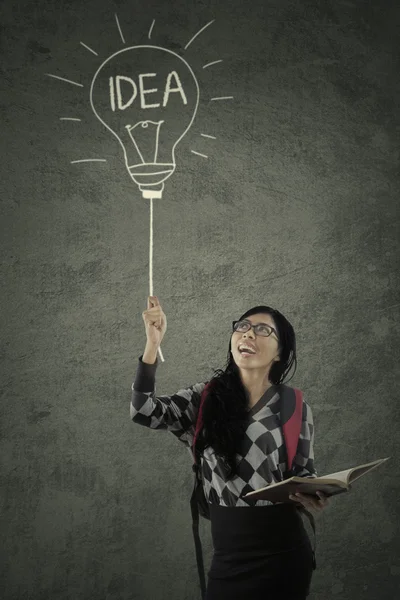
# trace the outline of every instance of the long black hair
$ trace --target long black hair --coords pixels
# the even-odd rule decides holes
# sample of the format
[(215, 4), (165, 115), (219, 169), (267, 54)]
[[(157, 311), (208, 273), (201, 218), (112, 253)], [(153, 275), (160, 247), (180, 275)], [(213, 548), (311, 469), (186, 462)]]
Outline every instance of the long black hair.
[[(246, 390), (241, 380), (239, 369), (234, 360), (231, 350), (231, 339), (229, 345), (226, 365), (224, 369), (216, 369), (210, 381), (210, 388), (203, 405), (203, 426), (196, 443), (196, 450), (200, 453), (210, 446), (225, 464), (226, 479), (232, 479), (237, 473), (236, 453), (240, 453), (240, 446), (247, 426), (248, 412), (248, 398)], [(294, 372), (297, 366), (295, 332), (290, 322), (279, 311), (268, 306), (261, 305), (252, 308), (242, 315), (238, 320), (244, 319), (252, 314), (261, 313), (267, 313), (271, 315), (276, 326), (279, 342), (278, 348), (280, 360), (272, 363), (269, 373), (269, 381), (274, 385), (285, 383), (284, 379), (295, 363)]]

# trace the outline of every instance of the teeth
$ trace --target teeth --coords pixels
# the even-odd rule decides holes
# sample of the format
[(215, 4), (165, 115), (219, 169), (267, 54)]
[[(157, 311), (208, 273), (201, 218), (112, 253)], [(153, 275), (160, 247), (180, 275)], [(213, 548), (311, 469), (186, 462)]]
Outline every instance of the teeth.
[(240, 346), (239, 349), (240, 350), (248, 351), (252, 353), (256, 353), (255, 352), (254, 350), (249, 348), (249, 347), (244, 346)]

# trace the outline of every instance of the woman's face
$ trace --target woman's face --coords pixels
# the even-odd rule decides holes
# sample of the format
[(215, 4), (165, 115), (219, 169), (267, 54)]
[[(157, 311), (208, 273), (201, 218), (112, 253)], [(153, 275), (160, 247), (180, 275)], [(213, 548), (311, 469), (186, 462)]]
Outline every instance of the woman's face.
[[(231, 339), (231, 351), (236, 364), (240, 368), (247, 369), (262, 368), (264, 369), (272, 364), (273, 359), (279, 355), (278, 351), (279, 345), (275, 332), (277, 329), (273, 319), (271, 315), (267, 313), (257, 313), (243, 319), (254, 325), (261, 324), (269, 325), (275, 329), (268, 337), (255, 334), (252, 328), (245, 332), (233, 332)], [(243, 343), (250, 346), (255, 352), (247, 354), (243, 353), (239, 350)]]

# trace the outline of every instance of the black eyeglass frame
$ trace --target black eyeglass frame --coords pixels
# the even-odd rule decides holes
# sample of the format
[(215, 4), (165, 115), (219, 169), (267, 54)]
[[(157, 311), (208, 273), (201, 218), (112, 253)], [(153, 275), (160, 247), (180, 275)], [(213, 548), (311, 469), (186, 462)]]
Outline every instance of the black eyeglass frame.
[[(249, 326), (248, 332), (251, 329), (249, 328), (253, 329), (255, 336), (260, 335), (256, 333), (255, 329), (259, 324), (254, 325), (250, 323), (247, 319), (243, 319), (241, 320), (234, 321), (233, 320), (232, 325), (233, 332), (236, 332), (235, 330), (235, 324), (239, 323), (240, 322), (244, 322), (248, 324)], [(275, 335), (279, 343), (279, 339), (277, 334), (276, 329), (268, 324), (263, 325), (271, 329), (271, 333), (270, 333), (266, 336), (260, 336), (263, 337), (270, 337), (272, 333), (275, 333)], [(237, 332), (238, 333), (246, 333), (244, 332)]]

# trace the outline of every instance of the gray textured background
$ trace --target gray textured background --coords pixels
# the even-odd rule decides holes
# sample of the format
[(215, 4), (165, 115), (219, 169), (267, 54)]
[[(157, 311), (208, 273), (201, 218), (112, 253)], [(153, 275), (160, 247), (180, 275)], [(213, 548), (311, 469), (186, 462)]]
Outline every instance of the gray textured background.
[[(320, 475), (391, 455), (392, 460), (360, 481), (350, 494), (337, 497), (318, 520), (318, 568), (313, 577), (311, 599), (394, 600), (400, 588), (398, 429), (399, 425), (399, 90), (399, 11), (395, 2), (263, 0), (189, 3), (151, 0), (145, 2), (5, 1), (1, 10), (1, 278), (1, 599), (193, 600), (200, 597), (191, 526), (189, 500), (193, 483), (190, 456), (174, 437), (135, 426), (129, 419), (130, 387), (146, 340), (142, 318), (148, 292), (148, 239), (149, 207), (127, 175), (119, 144), (92, 115), (88, 102), (88, 85), (101, 60), (122, 47), (113, 12), (117, 12), (127, 44), (146, 43), (152, 19), (156, 19), (151, 42), (183, 54), (198, 75), (202, 95), (197, 119), (178, 149), (176, 174), (167, 182), (164, 198), (154, 204), (154, 288), (168, 317), (168, 330), (162, 346), (166, 361), (157, 372), (157, 392), (170, 393), (205, 379), (225, 361), (232, 320), (254, 304), (266, 303), (281, 309), (297, 332), (299, 366), (291, 384), (301, 388), (313, 409), (316, 428), (315, 461)], [(212, 555), (208, 523), (200, 525), (207, 569)], [(183, 53), (187, 41), (211, 19), (217, 20)], [(53, 73), (84, 83), (84, 89), (44, 76)], [(106, 158), (107, 162), (74, 165), (69, 161), (92, 157)], [(210, 102), (212, 95), (234, 95), (234, 101)], [(60, 122), (62, 116), (80, 116), (82, 123)], [(99, 52), (99, 58), (82, 48), (80, 40)], [(205, 63), (220, 59), (224, 63), (202, 70)], [(209, 156), (208, 160), (191, 154), (192, 148)], [(200, 133), (216, 135), (216, 140), (201, 138)]]

